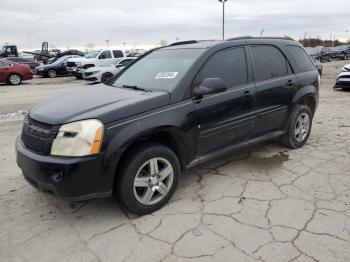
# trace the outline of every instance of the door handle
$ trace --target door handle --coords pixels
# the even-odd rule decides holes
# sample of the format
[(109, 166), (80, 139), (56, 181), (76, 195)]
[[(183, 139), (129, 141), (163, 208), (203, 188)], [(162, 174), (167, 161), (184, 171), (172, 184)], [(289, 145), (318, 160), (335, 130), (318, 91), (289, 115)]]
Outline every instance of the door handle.
[(246, 91), (241, 95), (241, 99), (243, 100), (247, 100), (251, 98), (253, 94), (252, 93), (251, 91)]
[(288, 86), (292, 86), (297, 82), (294, 80), (290, 79), (291, 80), (288, 80), (287, 84)]

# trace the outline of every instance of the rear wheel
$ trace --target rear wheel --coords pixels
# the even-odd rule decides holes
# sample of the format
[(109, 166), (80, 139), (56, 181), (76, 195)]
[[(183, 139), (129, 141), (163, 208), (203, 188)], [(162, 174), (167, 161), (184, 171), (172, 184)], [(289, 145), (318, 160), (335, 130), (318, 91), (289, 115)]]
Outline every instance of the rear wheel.
[(307, 141), (309, 137), (311, 131), (312, 125), (312, 119), (313, 115), (309, 107), (304, 105), (296, 105), (294, 110), (290, 117), (286, 133), (281, 137), (282, 144), (290, 148), (294, 148), (294, 149), (302, 147)]
[(13, 74), (9, 75), (8, 79), (8, 83), (12, 85), (17, 85), (21, 84), (22, 80), (22, 77), (18, 74)]
[(113, 74), (112, 74), (108, 72), (107, 72), (103, 74), (101, 78), (101, 82), (103, 82), (103, 83), (108, 81), (109, 80), (113, 77)]
[(57, 74), (55, 70), (53, 69), (48, 70), (48, 74), (47, 72), (49, 78), (55, 78)]
[(158, 144), (145, 144), (135, 148), (128, 153), (127, 158), (128, 163), (124, 163), (116, 183), (116, 192), (120, 201), (130, 212), (140, 215), (149, 213), (159, 209), (166, 204), (174, 193), (178, 183), (178, 178), (180, 171), (180, 167), (178, 159), (175, 153), (165, 146)]

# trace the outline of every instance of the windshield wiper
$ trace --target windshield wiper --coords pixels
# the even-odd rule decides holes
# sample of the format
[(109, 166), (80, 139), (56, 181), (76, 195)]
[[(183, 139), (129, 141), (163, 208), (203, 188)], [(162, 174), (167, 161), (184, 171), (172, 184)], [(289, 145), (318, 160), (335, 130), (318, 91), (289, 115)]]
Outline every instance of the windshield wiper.
[(133, 89), (134, 90), (138, 90), (148, 92), (150, 91), (146, 89), (135, 85), (122, 85), (123, 88)]

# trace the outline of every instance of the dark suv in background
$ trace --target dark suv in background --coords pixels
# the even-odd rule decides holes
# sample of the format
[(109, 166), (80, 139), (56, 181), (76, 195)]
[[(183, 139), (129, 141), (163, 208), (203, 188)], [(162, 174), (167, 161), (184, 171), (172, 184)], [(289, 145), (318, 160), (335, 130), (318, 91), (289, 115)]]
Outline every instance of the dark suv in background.
[(51, 191), (71, 201), (110, 196), (114, 191), (124, 206), (133, 213), (144, 214), (158, 209), (168, 202), (176, 189), (181, 171), (222, 155), (274, 138), (279, 138), (286, 147), (299, 148), (305, 144), (311, 132), (312, 120), (318, 103), (319, 75), (311, 59), (300, 44), (288, 38), (260, 38), (244, 37), (230, 39), (226, 41), (189, 41), (150, 51), (124, 69), (107, 83), (78, 90), (49, 99), (34, 107), (25, 119), (22, 134), (16, 141), (17, 162), (26, 180), (34, 186)]

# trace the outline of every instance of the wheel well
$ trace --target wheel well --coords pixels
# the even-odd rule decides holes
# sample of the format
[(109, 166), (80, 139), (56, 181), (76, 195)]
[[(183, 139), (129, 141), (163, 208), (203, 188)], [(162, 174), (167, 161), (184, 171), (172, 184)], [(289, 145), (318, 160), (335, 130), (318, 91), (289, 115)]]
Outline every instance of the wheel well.
[(315, 112), (316, 106), (316, 102), (315, 98), (312, 97), (312, 96), (308, 96), (303, 98), (298, 102), (298, 104), (305, 105), (309, 107), (313, 115)]
[(157, 143), (165, 146), (169, 148), (176, 154), (178, 158), (180, 163), (181, 169), (185, 169), (185, 147), (182, 140), (179, 136), (168, 130), (164, 131), (161, 131), (141, 136), (129, 144), (127, 146), (124, 150), (120, 158), (119, 157), (116, 173), (123, 166), (119, 163), (126, 163), (127, 161), (128, 155), (134, 148), (139, 146), (143, 144), (152, 143)]

